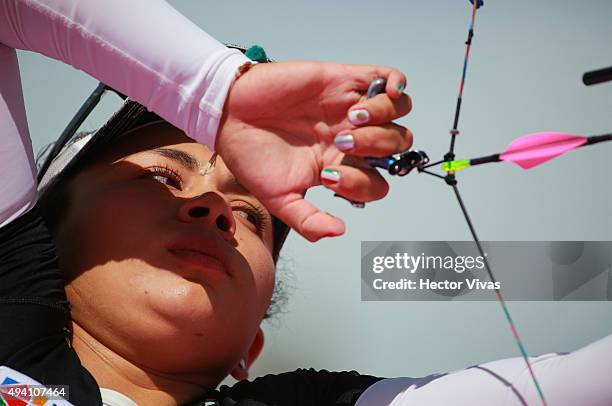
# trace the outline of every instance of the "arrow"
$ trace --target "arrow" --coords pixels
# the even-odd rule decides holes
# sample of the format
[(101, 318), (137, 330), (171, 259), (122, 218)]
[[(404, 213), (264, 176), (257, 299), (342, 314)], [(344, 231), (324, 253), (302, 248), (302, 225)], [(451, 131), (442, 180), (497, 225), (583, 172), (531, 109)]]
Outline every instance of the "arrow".
[(609, 68), (605, 68), (593, 71), (587, 72), (583, 75), (583, 83), (588, 86), (605, 82), (612, 81), (612, 67), (607, 67)]
[(542, 132), (538, 133), (530, 134), (518, 138), (513, 141), (504, 152), (487, 156), (466, 160), (449, 161), (442, 163), (442, 169), (447, 172), (460, 170), (473, 166), (488, 163), (506, 161), (515, 163), (524, 169), (528, 169), (532, 168), (566, 153), (572, 150), (585, 146), (612, 140), (612, 134), (606, 134), (587, 137), (583, 136), (554, 132)]

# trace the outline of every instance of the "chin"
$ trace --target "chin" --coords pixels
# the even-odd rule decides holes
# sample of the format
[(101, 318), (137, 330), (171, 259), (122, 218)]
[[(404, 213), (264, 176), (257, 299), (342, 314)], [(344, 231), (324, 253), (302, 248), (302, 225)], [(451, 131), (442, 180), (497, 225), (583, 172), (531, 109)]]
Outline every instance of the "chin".
[(146, 366), (162, 373), (198, 376), (206, 377), (206, 381), (214, 386), (228, 376), (239, 360), (239, 354), (247, 353), (248, 347), (232, 342), (223, 341), (228, 336), (213, 328), (210, 334), (201, 331), (185, 330), (157, 337), (152, 337), (137, 348), (133, 355), (135, 359), (146, 360)]
[(215, 308), (215, 304), (206, 289), (199, 285), (189, 282), (185, 282), (180, 284), (176, 284), (170, 287), (165, 287), (161, 288), (157, 295), (150, 295), (148, 302), (150, 309), (155, 313), (158, 318), (163, 319), (171, 325), (181, 330), (188, 328), (193, 330), (195, 326), (207, 326), (214, 318), (214, 313), (220, 310)]

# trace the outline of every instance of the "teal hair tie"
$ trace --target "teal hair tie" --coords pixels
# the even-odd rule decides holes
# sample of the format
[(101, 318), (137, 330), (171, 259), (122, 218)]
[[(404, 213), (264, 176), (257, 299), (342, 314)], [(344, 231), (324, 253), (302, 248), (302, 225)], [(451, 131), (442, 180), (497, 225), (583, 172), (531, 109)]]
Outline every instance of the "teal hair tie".
[(247, 57), (253, 61), (260, 62), (266, 62), (268, 58), (265, 51), (262, 47), (257, 45), (252, 46), (246, 50), (245, 55)]

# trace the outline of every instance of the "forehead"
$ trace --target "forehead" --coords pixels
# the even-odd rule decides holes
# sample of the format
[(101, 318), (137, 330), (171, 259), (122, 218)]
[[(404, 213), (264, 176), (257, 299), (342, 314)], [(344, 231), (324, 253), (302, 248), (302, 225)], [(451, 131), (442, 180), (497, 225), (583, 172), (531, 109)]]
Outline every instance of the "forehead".
[(158, 122), (149, 124), (126, 133), (119, 138), (106, 146), (97, 157), (106, 162), (118, 160), (134, 154), (159, 149), (166, 147), (179, 147), (178, 149), (188, 149), (193, 156), (197, 155), (198, 161), (203, 160), (207, 162), (213, 154), (207, 147), (198, 143), (184, 134), (184, 133), (175, 127), (165, 122)]
[[(227, 167), (220, 156), (215, 154), (205, 146), (188, 137), (180, 130), (164, 121), (145, 126), (124, 134), (108, 143), (101, 145), (81, 159), (82, 164), (73, 168), (72, 176), (80, 177), (99, 176), (107, 173), (108, 167), (125, 162), (133, 163), (139, 166), (148, 166), (157, 162), (170, 163), (176, 169), (183, 169), (199, 177), (206, 174), (205, 179), (212, 181), (224, 191), (258, 200), (248, 189), (238, 182), (234, 175)], [(266, 208), (260, 203), (262, 209), (267, 212)]]
[(136, 154), (144, 153), (163, 158), (169, 159), (195, 172), (202, 172), (207, 169), (209, 162), (213, 158), (214, 168), (214, 177), (237, 183), (233, 175), (225, 165), (222, 159), (214, 154), (211, 150), (187, 136), (179, 129), (165, 122), (156, 122), (124, 134), (118, 139), (107, 145), (97, 154), (92, 163), (97, 164), (106, 164), (115, 162)]

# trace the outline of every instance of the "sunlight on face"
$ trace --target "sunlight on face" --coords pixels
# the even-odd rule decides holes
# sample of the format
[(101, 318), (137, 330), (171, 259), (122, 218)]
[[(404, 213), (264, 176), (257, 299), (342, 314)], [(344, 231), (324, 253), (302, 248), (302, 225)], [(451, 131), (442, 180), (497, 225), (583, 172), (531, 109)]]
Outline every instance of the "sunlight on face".
[(274, 285), (273, 233), (271, 216), (259, 202), (239, 184), (218, 157), (212, 170), (205, 170), (212, 156), (210, 151), (167, 124), (158, 124), (140, 130), (124, 138), (77, 175), (70, 185), (70, 209), (57, 234), (59, 257), (70, 278), (66, 287), (74, 321), (99, 341), (124, 357), (145, 366), (166, 372), (216, 372), (222, 377), (244, 356), (268, 307)]

